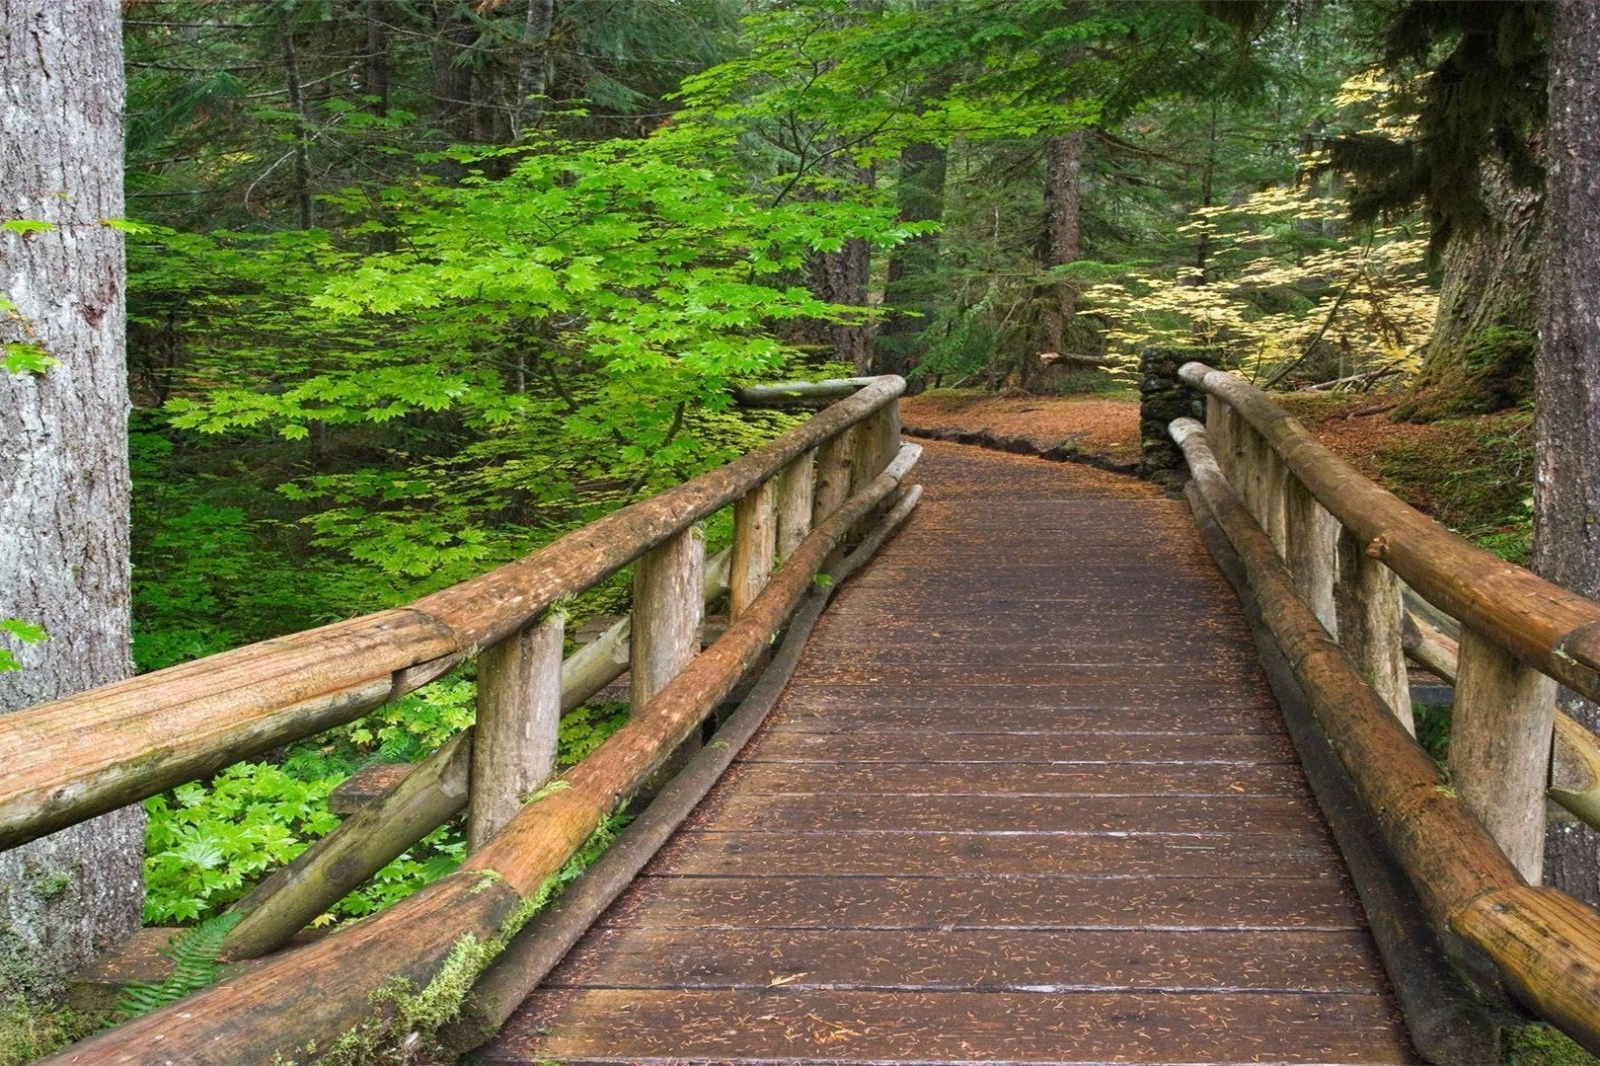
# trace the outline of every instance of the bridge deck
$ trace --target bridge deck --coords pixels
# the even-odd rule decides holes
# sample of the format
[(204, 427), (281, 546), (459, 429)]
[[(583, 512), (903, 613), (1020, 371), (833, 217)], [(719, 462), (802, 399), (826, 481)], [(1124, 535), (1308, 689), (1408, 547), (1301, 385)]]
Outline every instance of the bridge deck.
[(835, 601), (770, 723), (700, 810), (480, 1058), (487, 1062), (1402, 1063), (1414, 1061), (1352, 890), (1294, 759), (1232, 593), (1205, 555), (1185, 506), (1114, 474), (936, 444), (924, 457), (926, 499), (903, 534)]

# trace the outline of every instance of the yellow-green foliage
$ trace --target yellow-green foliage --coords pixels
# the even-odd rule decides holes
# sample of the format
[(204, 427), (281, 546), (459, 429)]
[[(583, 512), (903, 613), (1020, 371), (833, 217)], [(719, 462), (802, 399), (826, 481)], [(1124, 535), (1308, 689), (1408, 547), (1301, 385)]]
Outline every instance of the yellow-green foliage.
[(1085, 293), (1087, 307), (1105, 318), (1110, 351), (1131, 358), (1144, 346), (1185, 347), (1223, 352), (1229, 363), (1259, 376), (1325, 346), (1350, 372), (1382, 364), (1415, 370), (1437, 310), (1438, 294), (1425, 275), (1426, 238), (1399, 224), (1354, 232), (1342, 223), (1343, 202), (1302, 189), (1274, 187), (1253, 195), (1239, 205), (1198, 209), (1180, 231), (1208, 241), (1212, 250), (1204, 277), (1194, 269), (1133, 271), (1117, 282), (1094, 286)]

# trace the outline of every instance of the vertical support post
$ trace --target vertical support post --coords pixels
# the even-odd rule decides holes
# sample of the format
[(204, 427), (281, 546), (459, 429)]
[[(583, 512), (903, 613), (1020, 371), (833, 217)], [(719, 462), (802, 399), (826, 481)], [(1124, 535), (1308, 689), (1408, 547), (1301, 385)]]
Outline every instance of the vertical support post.
[(1268, 534), (1280, 558), (1286, 560), (1288, 556), (1288, 541), (1287, 522), (1288, 492), (1287, 483), (1290, 478), (1288, 468), (1275, 449), (1262, 437), (1264, 452), (1262, 470), (1261, 504), (1262, 508), (1261, 525)]
[(852, 457), (854, 453), (854, 437), (857, 431), (856, 427), (851, 427), (825, 441), (818, 449), (816, 464), (816, 484), (813, 507), (813, 525), (820, 524), (835, 512), (850, 495)]
[(1265, 528), (1264, 496), (1266, 481), (1266, 463), (1270, 449), (1261, 434), (1240, 417), (1237, 426), (1237, 462), (1238, 478), (1236, 486), (1242, 501), (1253, 517)]
[(1334, 601), (1337, 544), (1340, 528), (1337, 522), (1298, 479), (1292, 476), (1287, 477), (1285, 514), (1287, 534), (1287, 563), (1300, 596), (1321, 624), (1337, 639), (1338, 629)]
[(786, 559), (804, 539), (812, 527), (815, 482), (814, 465), (816, 452), (807, 452), (792, 462), (781, 471), (777, 479), (777, 528), (776, 551), (779, 561)]
[(548, 779), (555, 765), (561, 707), (560, 690), (564, 622), (560, 615), (550, 615), (482, 651), (478, 657), (476, 723), (470, 771), (468, 823), (468, 851), (476, 851), (519, 811), (524, 801)]
[(776, 548), (777, 525), (776, 490), (774, 479), (768, 479), (735, 503), (732, 557), (729, 581), (729, 620), (736, 620), (756, 598), (770, 579)]
[(1220, 468), (1231, 484), (1234, 475), (1235, 459), (1234, 453), (1236, 417), (1230, 407), (1218, 397), (1207, 394), (1205, 398), (1205, 423), (1208, 442)]
[(630, 668), (630, 696), (633, 713), (637, 713), (698, 654), (702, 619), (705, 551), (703, 537), (699, 530), (691, 527), (639, 558), (634, 567)]
[(1364, 546), (1346, 530), (1340, 530), (1337, 543), (1338, 574), (1334, 590), (1337, 630), (1341, 644), (1409, 733), (1415, 733), (1403, 643), (1403, 605), (1400, 580), (1387, 566), (1367, 554)]
[(857, 425), (855, 431), (854, 454), (850, 478), (850, 495), (857, 493), (878, 476), (892, 461), (900, 446), (900, 425), (897, 401), (891, 401)]
[(1544, 856), (1546, 793), (1557, 683), (1519, 661), (1495, 644), (1463, 626), (1452, 715), (1450, 753), (1452, 780), (1463, 803), (1481, 822), (1529, 884), (1540, 884)]

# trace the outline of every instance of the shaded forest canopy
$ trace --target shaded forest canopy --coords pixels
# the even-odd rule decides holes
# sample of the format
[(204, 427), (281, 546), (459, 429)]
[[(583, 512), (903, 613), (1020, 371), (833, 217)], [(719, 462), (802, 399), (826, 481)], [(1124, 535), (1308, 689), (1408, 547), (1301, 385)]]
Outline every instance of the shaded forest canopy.
[[(1516, 407), (1530, 390), (1544, 32), (1534, 4), (1220, 4), (1031, 1), (817, 0), (792, 5), (722, 0), (282, 0), (266, 3), (149, 0), (126, 10), (128, 281), (136, 663), (146, 671), (410, 599), (521, 555), (609, 510), (725, 462), (794, 423), (792, 416), (734, 410), (729, 387), (774, 378), (896, 372), (926, 386), (1106, 393), (1126, 389), (1141, 347), (1185, 347), (1272, 386), (1413, 387), (1405, 402), (1417, 418)], [(149, 802), (147, 921), (178, 924), (210, 917), (330, 827), (327, 791), (363, 762), (416, 760), (471, 721), (471, 673), (442, 681), (336, 733)], [(443, 829), (325, 917), (325, 923), (366, 913), (452, 868), (463, 850), (459, 831)], [(563, 761), (582, 757), (621, 719), (617, 707), (597, 707), (563, 722)], [(567, 607), (575, 622), (624, 605), (625, 576)], [(4, 354), (10, 373), (47, 371), (40, 353), (17, 341)], [(712, 551), (727, 543), (725, 518), (708, 530)]]

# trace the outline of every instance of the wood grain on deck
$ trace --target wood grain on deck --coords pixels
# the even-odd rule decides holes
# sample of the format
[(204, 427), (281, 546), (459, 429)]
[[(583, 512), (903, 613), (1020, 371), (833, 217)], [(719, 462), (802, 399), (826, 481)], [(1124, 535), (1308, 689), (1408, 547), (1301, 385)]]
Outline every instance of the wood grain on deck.
[(922, 469), (927, 496), (906, 530), (834, 601), (769, 724), (653, 864), (478, 1058), (488, 1063), (1415, 1063), (1357, 903), (1280, 724), (1236, 600), (1205, 554), (1185, 506), (1115, 474), (945, 445), (928, 445)]

